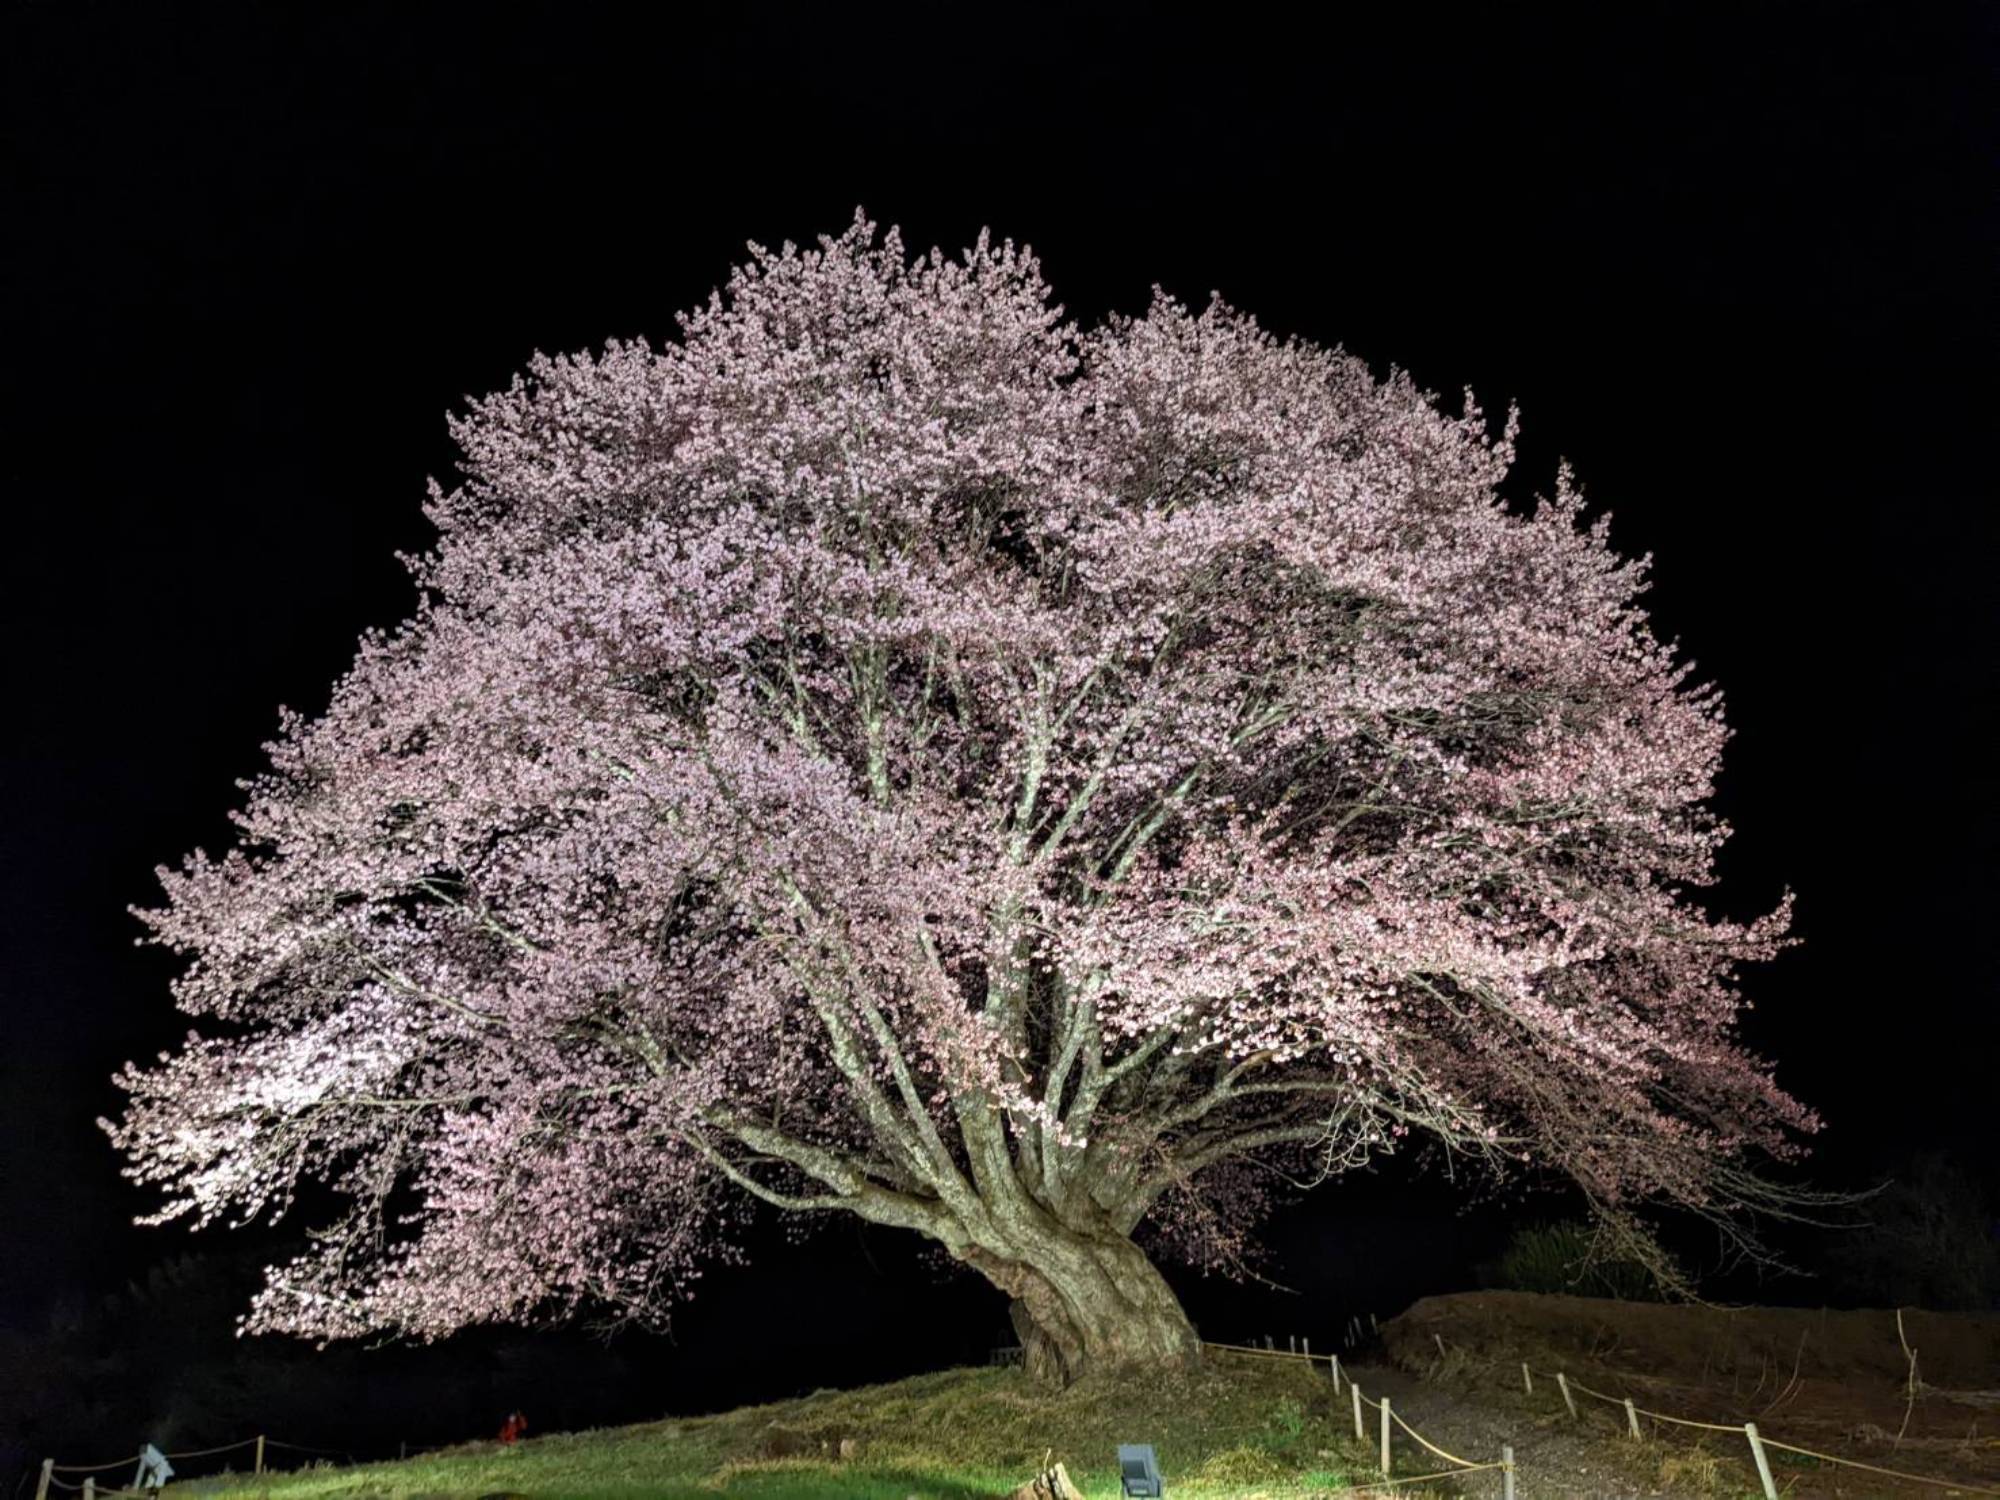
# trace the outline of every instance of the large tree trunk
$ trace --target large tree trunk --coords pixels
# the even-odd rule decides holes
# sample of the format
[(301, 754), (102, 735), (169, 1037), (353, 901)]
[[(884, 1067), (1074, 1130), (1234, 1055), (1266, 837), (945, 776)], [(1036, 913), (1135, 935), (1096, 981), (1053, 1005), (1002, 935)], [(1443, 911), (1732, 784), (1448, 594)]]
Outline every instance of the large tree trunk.
[(1025, 1368), (1036, 1377), (1064, 1386), (1087, 1373), (1152, 1371), (1189, 1365), (1200, 1358), (1200, 1342), (1167, 1282), (1129, 1237), (1108, 1229), (1095, 1234), (1068, 1230), (1034, 1235), (1006, 1257), (974, 1249), (965, 1259), (1013, 1299), (1009, 1315), (1023, 1347)]

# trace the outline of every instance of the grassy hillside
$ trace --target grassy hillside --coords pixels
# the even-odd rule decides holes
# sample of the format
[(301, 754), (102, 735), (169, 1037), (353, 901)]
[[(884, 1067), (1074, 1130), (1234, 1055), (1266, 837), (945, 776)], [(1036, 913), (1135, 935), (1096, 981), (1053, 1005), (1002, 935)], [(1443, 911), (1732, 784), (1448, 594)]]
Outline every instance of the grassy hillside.
[(1113, 1457), (1118, 1442), (1153, 1442), (1174, 1496), (1278, 1496), (1342, 1489), (1367, 1472), (1368, 1456), (1339, 1434), (1326, 1381), (1291, 1362), (1216, 1355), (1201, 1374), (1136, 1385), (1086, 1383), (1063, 1393), (1042, 1389), (1013, 1370), (955, 1370), (878, 1387), (832, 1392), (717, 1415), (534, 1439), (506, 1451), (491, 1442), (469, 1445), (402, 1462), (174, 1486), (183, 1495), (265, 1497), (271, 1500), (472, 1500), (495, 1493), (540, 1500), (711, 1500), (717, 1494), (775, 1500), (963, 1500), (1004, 1495), (1027, 1478), (1049, 1450), (1091, 1499), (1118, 1494)]

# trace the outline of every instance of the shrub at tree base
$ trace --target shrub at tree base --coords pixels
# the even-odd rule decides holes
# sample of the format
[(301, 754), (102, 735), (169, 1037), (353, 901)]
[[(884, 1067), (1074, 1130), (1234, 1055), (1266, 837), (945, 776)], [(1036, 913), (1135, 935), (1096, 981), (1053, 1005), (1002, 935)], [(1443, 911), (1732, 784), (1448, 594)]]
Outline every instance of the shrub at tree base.
[(1734, 1041), (1734, 971), (1785, 943), (1786, 911), (1738, 925), (1693, 906), (1725, 830), (1705, 807), (1726, 733), (1718, 703), (1645, 627), (1641, 563), (1618, 559), (1567, 478), (1528, 515), (1500, 500), (1514, 436), (1340, 353), (1274, 339), (1218, 300), (1198, 315), (1159, 293), (1145, 316), (1074, 328), (1014, 243), (912, 259), (862, 219), (814, 251), (756, 252), (669, 345), (548, 359), (456, 421), (464, 482), (430, 497), (438, 544), (412, 564), (422, 604), (400, 629), (370, 636), (317, 719), (288, 712), (227, 852), (168, 871), (151, 935), (187, 958), (175, 996), (206, 1027), (177, 1053), (121, 1075), (131, 1103), (109, 1130), (172, 1220), (280, 1215), (310, 1178), (349, 1204), (304, 1258), (274, 1268), (247, 1324), (315, 1336), (418, 1335), (594, 1305), (655, 1319), (730, 1245), (751, 1201), (803, 1214), (849, 1213), (928, 1236), (1010, 1296), (1031, 1369), (1065, 1379), (1095, 1365), (1186, 1363), (1199, 1345), (1152, 1255), (1237, 1267), (1277, 1165), (1291, 1181), (1328, 1179), (1419, 1139), (1496, 1169), (1562, 1173), (1638, 1246), (1637, 1207), (1665, 1200), (1721, 1217), (1775, 1200), (1748, 1166), (1814, 1123)]

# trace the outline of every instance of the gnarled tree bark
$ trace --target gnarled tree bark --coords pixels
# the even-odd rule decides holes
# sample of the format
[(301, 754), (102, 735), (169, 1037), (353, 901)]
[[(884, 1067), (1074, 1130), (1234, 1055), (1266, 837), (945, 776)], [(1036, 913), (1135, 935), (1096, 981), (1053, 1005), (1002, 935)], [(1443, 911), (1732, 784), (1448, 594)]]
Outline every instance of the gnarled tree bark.
[(969, 1248), (961, 1258), (1011, 1297), (1010, 1320), (1020, 1340), (1025, 1368), (1035, 1378), (1066, 1386), (1084, 1374), (1182, 1368), (1200, 1359), (1200, 1341), (1165, 1278), (1131, 1239), (1111, 1229), (1098, 1232), (1064, 1229), (1035, 1235), (1010, 1256)]

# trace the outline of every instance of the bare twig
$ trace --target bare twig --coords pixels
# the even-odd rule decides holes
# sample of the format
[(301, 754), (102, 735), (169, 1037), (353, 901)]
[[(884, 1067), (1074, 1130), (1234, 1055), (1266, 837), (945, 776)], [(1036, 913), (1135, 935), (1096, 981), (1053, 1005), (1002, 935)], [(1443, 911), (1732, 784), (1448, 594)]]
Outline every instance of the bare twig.
[(1767, 1415), (1778, 1406), (1795, 1396), (1800, 1385), (1799, 1372), (1806, 1332), (1802, 1330), (1798, 1347), (1795, 1353), (1794, 1369), (1790, 1379), (1783, 1388), (1759, 1414)]
[(1895, 1311), (1899, 1340), (1909, 1364), (1907, 1380), (1907, 1396), (1905, 1416), (1896, 1436), (1895, 1445), (1899, 1447), (1909, 1425), (1920, 1384), (1918, 1373), (1917, 1351), (1908, 1344), (1903, 1321), (1903, 1311), (1900, 1307)]

